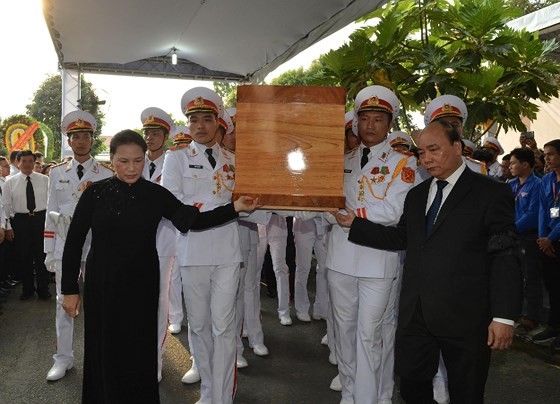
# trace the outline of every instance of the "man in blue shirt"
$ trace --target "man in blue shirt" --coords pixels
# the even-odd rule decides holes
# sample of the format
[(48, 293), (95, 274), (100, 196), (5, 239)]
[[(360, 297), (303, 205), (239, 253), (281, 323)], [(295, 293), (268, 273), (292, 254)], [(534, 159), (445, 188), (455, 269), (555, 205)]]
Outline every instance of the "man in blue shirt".
[(538, 238), (537, 243), (542, 253), (543, 279), (549, 294), (550, 306), (548, 328), (533, 337), (533, 341), (537, 343), (545, 343), (552, 341), (552, 349), (560, 350), (560, 269), (560, 209), (559, 205), (560, 189), (560, 139), (556, 139), (544, 144), (544, 150), (545, 162), (550, 171), (542, 178), (541, 183)]
[(515, 224), (524, 251), (522, 265), (524, 281), (524, 297), (526, 301), (526, 309), (525, 316), (521, 318), (515, 332), (519, 335), (525, 335), (536, 328), (541, 320), (542, 303), (542, 281), (540, 265), (540, 255), (537, 243), (538, 220), (540, 187), (540, 179), (534, 174), (535, 156), (531, 148), (515, 148), (509, 155), (509, 170), (514, 178), (508, 181), (515, 197)]

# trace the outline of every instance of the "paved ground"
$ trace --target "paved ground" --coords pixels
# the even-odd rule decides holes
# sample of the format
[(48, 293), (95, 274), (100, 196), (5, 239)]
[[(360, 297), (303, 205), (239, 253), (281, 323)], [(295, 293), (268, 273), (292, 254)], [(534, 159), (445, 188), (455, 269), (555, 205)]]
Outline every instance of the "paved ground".
[[(263, 288), (263, 320), (265, 331), (265, 342), (272, 353), (266, 358), (257, 357), (248, 349), (245, 356), (249, 363), (249, 367), (239, 372), (239, 386), (235, 402), (251, 404), (334, 404), (340, 401), (339, 393), (328, 390), (329, 381), (336, 375), (336, 368), (328, 363), (328, 349), (318, 343), (325, 332), (325, 321), (315, 321), (310, 324), (296, 321), (291, 327), (282, 327), (276, 318), (275, 300), (267, 297)], [(30, 404), (41, 403), (74, 404), (80, 402), (82, 361), (82, 316), (78, 319), (76, 331), (75, 355), (77, 359), (75, 366), (63, 380), (52, 383), (45, 380), (46, 374), (52, 363), (55, 336), (54, 323), (54, 300), (45, 302), (34, 299), (23, 302), (18, 301), (20, 290), (16, 289), (4, 306), (4, 315), (0, 317), (0, 404)], [(555, 356), (546, 348), (538, 347), (519, 339), (511, 351), (498, 353), (493, 356), (486, 397), (486, 403), (528, 403), (555, 404), (560, 403), (560, 355)], [(179, 381), (190, 365), (185, 331), (176, 336), (171, 336), (164, 362), (163, 379), (159, 386), (162, 404), (197, 402), (199, 385), (185, 386)], [(125, 344), (132, 335), (116, 335), (116, 343)], [(397, 390), (394, 403), (400, 403)]]

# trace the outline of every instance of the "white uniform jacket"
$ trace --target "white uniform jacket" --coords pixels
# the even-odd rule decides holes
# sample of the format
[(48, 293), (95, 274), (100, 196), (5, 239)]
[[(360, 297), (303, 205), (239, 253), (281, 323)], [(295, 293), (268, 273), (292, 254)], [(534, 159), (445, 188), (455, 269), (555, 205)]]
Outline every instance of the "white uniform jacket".
[[(163, 257), (176, 256), (176, 249), (177, 231), (173, 224), (168, 219), (162, 218), (158, 226), (156, 238), (156, 247), (158, 252), (158, 256)], [(165, 153), (153, 161), (155, 169), (151, 179), (149, 174), (151, 161), (146, 155), (145, 164), (143, 172), (143, 177), (147, 180), (161, 185), (162, 171), (165, 158)]]
[[(162, 185), (169, 190), (183, 203), (197, 206), (202, 213), (230, 203), (234, 186), (235, 154), (216, 145), (212, 147), (216, 165), (213, 169), (205, 153), (206, 147), (195, 142), (191, 142), (188, 146), (178, 149), (168, 151), (163, 165)], [(191, 231), (178, 237), (177, 252), (178, 261), (180, 266), (228, 265), (242, 262), (239, 241), (238, 225), (236, 220), (217, 227), (201, 231)]]
[[(357, 216), (385, 225), (393, 225), (397, 224), (403, 211), (405, 196), (414, 184), (417, 164), (416, 159), (411, 153), (393, 150), (385, 140), (384, 142), (371, 150), (371, 157), (362, 170), (360, 166), (363, 145), (347, 153), (344, 162), (344, 191), (347, 205), (354, 211)], [(345, 274), (358, 277), (385, 278), (395, 277), (398, 268), (399, 257), (397, 252), (379, 250), (354, 244), (348, 241), (348, 233), (335, 223), (329, 237), (326, 266), (330, 269)]]
[[(60, 164), (51, 168), (49, 176), (49, 184), (46, 221), (44, 235), (44, 253), (54, 252), (54, 258), (61, 260), (63, 252), (65, 241), (57, 232), (56, 224), (49, 218), (48, 212), (57, 212), (62, 215), (72, 217), (79, 199), (83, 191), (92, 183), (113, 176), (113, 172), (109, 167), (91, 158), (83, 164), (84, 168), (82, 179), (78, 178), (77, 170), (78, 162), (73, 160), (67, 163)], [(84, 245), (82, 259), (85, 259), (89, 250), (90, 242), (90, 237), (89, 235)]]

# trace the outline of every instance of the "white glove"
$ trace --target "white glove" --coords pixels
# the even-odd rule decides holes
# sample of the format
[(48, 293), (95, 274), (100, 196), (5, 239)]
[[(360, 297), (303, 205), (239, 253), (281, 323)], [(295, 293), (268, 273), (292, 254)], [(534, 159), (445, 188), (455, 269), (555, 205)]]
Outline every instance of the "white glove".
[(56, 260), (54, 256), (54, 252), (49, 252), (46, 254), (45, 263), (46, 269), (50, 272), (55, 272), (55, 262)]

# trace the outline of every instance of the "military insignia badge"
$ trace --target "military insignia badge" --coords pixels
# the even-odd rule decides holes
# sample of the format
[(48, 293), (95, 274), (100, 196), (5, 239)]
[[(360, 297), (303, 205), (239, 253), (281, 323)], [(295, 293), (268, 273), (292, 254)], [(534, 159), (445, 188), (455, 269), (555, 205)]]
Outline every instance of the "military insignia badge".
[(378, 106), (379, 104), (379, 100), (377, 96), (373, 96), (369, 98), (367, 104), (369, 106)]
[(204, 104), (204, 100), (201, 96), (197, 97), (194, 101), (194, 105), (198, 107), (205, 105)]
[(408, 183), (414, 183), (415, 177), (415, 170), (411, 168), (407, 167), (403, 167), (403, 168), (401, 172), (401, 178), (403, 182)]

